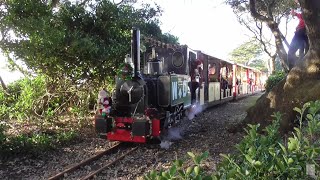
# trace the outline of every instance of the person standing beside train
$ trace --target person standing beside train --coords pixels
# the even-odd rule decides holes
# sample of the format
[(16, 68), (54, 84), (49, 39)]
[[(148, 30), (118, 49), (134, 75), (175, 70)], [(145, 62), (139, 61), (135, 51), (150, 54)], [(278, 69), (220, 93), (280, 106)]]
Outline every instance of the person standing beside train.
[(199, 101), (200, 89), (202, 88), (203, 74), (203, 64), (201, 60), (197, 59), (198, 60), (193, 61), (191, 65), (193, 70), (191, 73), (191, 84), (192, 82), (191, 89), (191, 94), (192, 104), (193, 104), (198, 101)]
[[(308, 40), (308, 36), (307, 38), (305, 23), (301, 13), (298, 13), (293, 10), (291, 10), (291, 12), (292, 16), (296, 16), (298, 18), (299, 22), (298, 27), (297, 25), (296, 30), (293, 38), (289, 47), (288, 56), (287, 58), (289, 66), (289, 70), (291, 70), (294, 66), (296, 63), (296, 53), (299, 48), (299, 60), (303, 60), (302, 59), (308, 50), (309, 49)], [(295, 1), (299, 6), (299, 4), (298, 0), (295, 0)]]

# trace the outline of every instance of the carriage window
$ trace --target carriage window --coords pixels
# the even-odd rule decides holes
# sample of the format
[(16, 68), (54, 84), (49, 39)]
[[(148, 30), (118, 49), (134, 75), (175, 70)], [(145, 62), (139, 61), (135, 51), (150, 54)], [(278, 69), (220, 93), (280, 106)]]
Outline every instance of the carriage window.
[(189, 57), (190, 59), (188, 60), (192, 61), (196, 61), (196, 54), (192, 52), (189, 52)]
[(222, 67), (220, 71), (221, 77), (221, 78), (226, 79), (228, 78), (228, 68), (226, 67)]
[(208, 71), (209, 75), (215, 75), (216, 73), (216, 64), (214, 63), (210, 64), (208, 64)]
[(218, 76), (217, 67), (216, 63), (210, 62), (209, 61), (208, 68), (208, 78), (209, 82), (218, 82), (219, 80)]
[(174, 52), (172, 56), (172, 63), (174, 67), (179, 68), (183, 66), (184, 62), (184, 58), (181, 52)]

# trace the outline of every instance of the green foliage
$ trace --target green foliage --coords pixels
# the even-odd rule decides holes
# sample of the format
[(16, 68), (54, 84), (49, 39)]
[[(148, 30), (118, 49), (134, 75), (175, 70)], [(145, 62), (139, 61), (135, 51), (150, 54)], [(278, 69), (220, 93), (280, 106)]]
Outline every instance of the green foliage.
[(251, 40), (242, 44), (237, 48), (232, 51), (230, 55), (232, 60), (238, 63), (247, 65), (256, 58), (257, 60), (262, 53), (262, 50), (258, 42), (254, 40)]
[(275, 72), (280, 71), (284, 70), (283, 69), (281, 64), (281, 60), (280, 60), (279, 56), (276, 56), (275, 63)]
[(275, 86), (282, 80), (286, 77), (286, 73), (282, 72), (283, 71), (280, 71), (276, 72), (276, 73), (269, 76), (266, 82), (265, 87), (265, 88), (267, 92), (271, 91), (274, 86)]
[[(316, 169), (320, 167), (315, 160), (319, 157), (320, 153), (319, 144), (315, 144), (313, 138), (315, 135), (319, 135), (320, 125), (319, 121), (320, 101), (306, 103), (302, 109), (296, 108), (294, 109), (301, 115), (299, 121), (301, 126), (293, 129), (295, 130), (285, 143), (278, 133), (280, 124), (281, 116), (280, 112), (273, 115), (275, 119), (272, 124), (266, 127), (264, 134), (259, 134), (258, 129), (259, 125), (249, 125), (250, 129), (246, 131), (248, 133), (241, 142), (236, 146), (239, 154), (233, 155), (222, 155), (224, 158), (223, 162), (219, 165), (216, 177), (220, 179), (306, 179), (309, 177), (306, 173), (308, 164), (315, 165)], [(307, 124), (306, 128), (302, 128), (303, 116), (304, 112), (308, 109), (306, 118)], [(304, 134), (303, 130), (307, 130)]]
[[(131, 32), (132, 27), (140, 28), (141, 34), (168, 43), (178, 43), (178, 38), (170, 34), (163, 34), (160, 28), (158, 18), (161, 14), (160, 6), (142, 5), (140, 9), (129, 3), (116, 4), (108, 0), (100, 1), (87, 1), (83, 4), (78, 1), (67, 0), (59, 2), (59, 6), (53, 7), (50, 1), (28, 0), (10, 0), (1, 2), (0, 15), (0, 30), (1, 34), (0, 47), (9, 60), (10, 66), (17, 68), (16, 60), (23, 62), (28, 68), (28, 77), (8, 85), (8, 94), (0, 88), (0, 122), (15, 122), (35, 126), (39, 132), (29, 135), (21, 134), (10, 138), (5, 134), (6, 128), (0, 125), (0, 142), (4, 142), (2, 151), (24, 151), (24, 149), (43, 149), (52, 147), (55, 143), (72, 138), (70, 133), (62, 134), (58, 132), (53, 136), (43, 133), (49, 127), (61, 123), (59, 119), (67, 122), (60, 126), (69, 126), (74, 125), (65, 120), (75, 121), (80, 126), (87, 125), (85, 120), (94, 108), (99, 88), (104, 88), (111, 92), (114, 82), (114, 76), (125, 55), (130, 52)], [(37, 77), (30, 77), (30, 73), (35, 73)]]
[(5, 133), (6, 129), (6, 125), (2, 122), (0, 120), (0, 144), (2, 144), (6, 141), (6, 137)]
[[(286, 63), (287, 58), (287, 54), (283, 44), (281, 36), (276, 36), (277, 33), (273, 33), (275, 41), (271, 42), (271, 40), (269, 36), (270, 32), (278, 32), (281, 34), (287, 34), (285, 33), (281, 33), (280, 24), (285, 23), (287, 24), (290, 18), (290, 10), (296, 8), (297, 6), (293, 0), (277, 0), (279, 1), (271, 0), (256, 0), (252, 1), (234, 0), (226, 0), (226, 3), (230, 5), (237, 17), (240, 24), (244, 25), (249, 31), (253, 33), (254, 37), (259, 41), (267, 55), (271, 58), (277, 53), (281, 60), (282, 69), (287, 70)], [(268, 32), (263, 28), (266, 26), (269, 30)], [(274, 47), (276, 47), (276, 51), (274, 51)]]
[(201, 167), (201, 162), (209, 156), (208, 152), (206, 152), (200, 155), (196, 155), (192, 152), (188, 152), (189, 157), (192, 159), (193, 163), (191, 166), (187, 167), (184, 164), (185, 162), (181, 160), (175, 160), (173, 164), (169, 170), (165, 171), (161, 170), (159, 173), (155, 171), (150, 172), (144, 176), (144, 179), (149, 180), (163, 180), (184, 179), (212, 179), (212, 177), (204, 173)]
[[(54, 80), (42, 75), (39, 75), (33, 78), (27, 78), (21, 79), (8, 85), (8, 94), (1, 89), (0, 90), (0, 99), (1, 103), (0, 108), (0, 154), (4, 157), (8, 155), (27, 153), (36, 154), (40, 152), (52, 149), (59, 145), (69, 142), (76, 138), (77, 134), (75, 130), (70, 130), (62, 129), (57, 126), (55, 127), (59, 129), (46, 134), (47, 130), (54, 120), (58, 118), (62, 114), (66, 113), (66, 109), (69, 107), (78, 107), (79, 111), (79, 114), (75, 114), (74, 119), (78, 116), (87, 117), (87, 111), (83, 110), (89, 108), (79, 103), (74, 103), (74, 101), (71, 97), (75, 98), (77, 102), (87, 103), (88, 93), (73, 92), (70, 90), (73, 88), (67, 85), (63, 89), (55, 83), (50, 83)], [(10, 134), (6, 133), (10, 130), (17, 130), (19, 133)], [(32, 134), (28, 128), (29, 126), (36, 127), (35, 131), (31, 130)], [(13, 125), (8, 124), (14, 121)], [(9, 127), (11, 126), (16, 126), (18, 127)], [(65, 118), (63, 115), (61, 118)]]
[[(320, 155), (319, 143), (317, 140), (320, 136), (320, 100), (313, 102), (308, 102), (301, 108), (294, 108), (294, 110), (300, 114), (299, 122), (300, 126), (295, 128), (291, 136), (284, 141), (279, 132), (281, 117), (279, 112), (273, 114), (274, 119), (271, 125), (267, 126), (262, 133), (258, 133), (259, 125), (248, 125), (250, 129), (246, 129), (246, 134), (241, 142), (236, 145), (237, 150), (235, 154), (231, 155), (221, 154), (223, 160), (218, 166), (215, 174), (208, 176), (201, 169), (201, 161), (209, 155), (207, 153), (197, 156), (189, 152), (188, 154), (192, 159), (195, 165), (189, 167), (183, 166), (183, 161), (177, 159), (169, 170), (157, 172), (153, 171), (144, 176), (145, 179), (214, 179), (301, 179), (307, 179), (317, 174), (306, 174), (308, 165), (314, 165), (317, 171), (320, 165), (316, 162)], [(303, 124), (304, 120), (307, 122), (305, 127)]]
[(58, 79), (53, 79), (43, 75), (39, 75), (33, 78), (25, 78), (8, 85), (8, 94), (4, 93), (4, 91), (0, 89), (0, 101), (3, 102), (0, 106), (0, 120), (14, 120), (23, 123), (35, 124), (38, 126), (43, 127), (47, 124), (48, 126), (53, 123), (63, 119), (67, 116), (71, 116), (76, 120), (83, 121), (89, 115), (90, 111), (94, 110), (94, 105), (96, 102), (96, 96), (98, 89), (91, 86), (90, 82), (84, 83), (80, 86), (75, 86), (71, 80), (65, 79), (64, 80)]
[(21, 79), (15, 82), (8, 85), (8, 95), (2, 90), (0, 90), (0, 100), (2, 103), (0, 106), (0, 119), (9, 119), (14, 118), (18, 120), (28, 119), (32, 113), (32, 109), (34, 108), (34, 101), (42, 96), (45, 92), (45, 80), (44, 76), (38, 76), (32, 79), (27, 78)]
[(266, 66), (266, 62), (264, 60), (260, 59), (254, 59), (256, 60), (252, 60), (248, 65), (251, 67), (253, 67), (261, 71), (267, 72), (268, 70), (268, 68)]
[[(61, 1), (58, 9), (52, 9), (51, 4), (45, 3), (48, 1), (28, 0), (11, 0), (5, 2), (0, 10), (3, 18), (0, 18), (0, 27), (2, 34), (2, 38), (0, 42), (0, 47), (6, 54), (14, 59), (22, 60), (29, 68), (35, 72), (40, 72), (45, 74), (52, 78), (62, 77), (71, 79), (76, 83), (84, 82), (82, 80), (97, 80), (104, 81), (109, 76), (114, 76), (119, 64), (130, 50), (130, 46), (131, 30), (133, 26), (139, 27), (145, 36), (151, 36), (157, 39), (172, 42), (178, 40), (170, 34), (162, 34), (157, 17), (162, 13), (159, 7), (152, 7), (147, 4), (138, 9), (126, 3), (119, 5), (107, 0), (89, 3), (86, 5), (82, 5), (68, 1)], [(13, 33), (17, 38), (12, 37)]]
[[(285, 15), (289, 15), (290, 9), (291, 8), (296, 8), (297, 6), (293, 0), (292, 1), (280, 0), (276, 1), (264, 0), (256, 0), (255, 3), (256, 7), (255, 8), (258, 13), (264, 15), (268, 15), (273, 18), (276, 19), (280, 18)], [(234, 10), (241, 12), (250, 12), (249, 9), (250, 11), (249, 1), (237, 0), (226, 0), (226, 3), (230, 5)]]
[[(37, 133), (29, 135), (27, 134), (21, 134), (17, 136), (8, 136), (4, 135), (5, 139), (0, 144), (0, 157), (4, 158), (4, 157), (16, 154), (28, 154), (39, 155), (40, 152), (51, 150), (56, 148), (64, 144), (71, 142), (76, 138), (78, 137), (78, 133), (74, 132), (76, 131), (70, 130), (72, 131), (61, 132), (57, 132), (57, 134), (49, 135), (50, 134), (41, 133)], [(0, 138), (2, 137), (1, 131), (0, 133)]]
[(119, 69), (117, 71), (117, 77), (118, 77), (124, 80), (131, 80), (133, 75), (133, 69), (129, 63), (122, 63), (119, 67)]
[(238, 63), (246, 65), (249, 65), (263, 71), (267, 71), (266, 63), (262, 60), (260, 56), (261, 56), (263, 52), (260, 43), (255, 40), (251, 40), (242, 44), (237, 48), (233, 50), (230, 54), (232, 60)]

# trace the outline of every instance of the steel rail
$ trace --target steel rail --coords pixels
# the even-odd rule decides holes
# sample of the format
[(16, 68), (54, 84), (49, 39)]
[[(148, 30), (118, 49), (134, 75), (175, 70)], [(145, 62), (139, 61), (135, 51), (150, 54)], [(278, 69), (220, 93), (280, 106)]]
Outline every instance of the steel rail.
[(108, 149), (103, 151), (103, 152), (98, 153), (98, 154), (93, 156), (74, 165), (55, 175), (49, 178), (49, 180), (56, 180), (60, 178), (65, 174), (69, 172), (71, 172), (77, 169), (82, 166), (89, 164), (91, 162), (96, 160), (105, 155), (113, 152), (118, 148), (120, 147), (121, 143), (117, 143)]
[(97, 174), (104, 170), (105, 169), (116, 163), (118, 161), (122, 159), (129, 154), (137, 149), (139, 147), (134, 147), (136, 148), (133, 148), (119, 157), (105, 165), (97, 170), (82, 178), (80, 179), (83, 180), (87, 180), (93, 177)]

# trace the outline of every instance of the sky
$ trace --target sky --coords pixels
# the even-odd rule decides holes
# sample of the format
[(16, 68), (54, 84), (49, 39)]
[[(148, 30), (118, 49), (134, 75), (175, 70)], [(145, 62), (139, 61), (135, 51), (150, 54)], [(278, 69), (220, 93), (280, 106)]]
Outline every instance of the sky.
[[(188, 45), (191, 49), (200, 50), (215, 57), (228, 60), (228, 54), (244, 42), (249, 40), (252, 34), (244, 27), (239, 24), (230, 6), (226, 5), (223, 0), (138, 0), (140, 1), (149, 3), (156, 2), (162, 8), (163, 12), (160, 18), (161, 24), (161, 28), (164, 33), (168, 32), (178, 37), (180, 43)], [(14, 73), (8, 71), (5, 67), (5, 59), (0, 55), (0, 74), (6, 83), (11, 82), (21, 77), (21, 73), (16, 72)], [(289, 37), (293, 35), (293, 31), (289, 33)], [(288, 38), (289, 43), (292, 38)]]
[(233, 13), (231, 8), (220, 0), (155, 0), (164, 10), (162, 17), (160, 19), (163, 25), (161, 25), (163, 32), (168, 32), (176, 36), (178, 36), (181, 44), (187, 44), (190, 48), (203, 51), (213, 56), (223, 59), (227, 59), (229, 53), (243, 42), (248, 40), (249, 38), (247, 30), (237, 22), (235, 15)]

